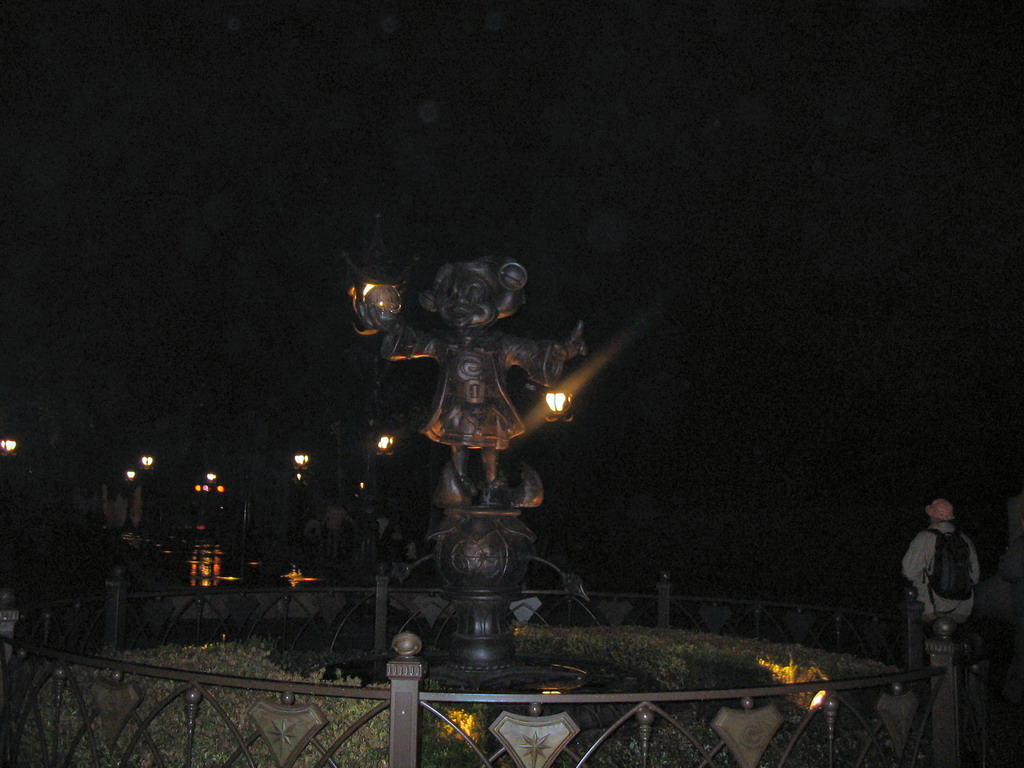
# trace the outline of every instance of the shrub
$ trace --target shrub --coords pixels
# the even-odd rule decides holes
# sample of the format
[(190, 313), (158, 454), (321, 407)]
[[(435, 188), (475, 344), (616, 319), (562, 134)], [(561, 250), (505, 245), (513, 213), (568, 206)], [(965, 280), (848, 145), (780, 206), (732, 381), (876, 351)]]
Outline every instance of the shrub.
[(817, 679), (839, 679), (883, 674), (895, 670), (878, 662), (797, 645), (671, 629), (632, 627), (604, 627), (568, 628), (523, 624), (515, 630), (518, 652), (525, 654), (566, 656), (610, 661), (632, 668), (654, 679), (661, 690), (693, 690), (750, 687)]
[[(520, 655), (588, 658), (632, 668), (664, 691), (756, 687), (818, 679), (872, 676), (894, 671), (876, 662), (798, 646), (677, 630), (624, 627), (561, 628), (529, 625), (516, 628), (516, 641)], [(29, 718), (17, 764), (30, 767), (52, 762), (54, 745), (59, 753), (70, 752), (67, 764), (92, 764), (91, 755), (99, 753), (101, 765), (119, 765), (127, 748), (131, 766), (184, 765), (187, 748), (184, 693), (191, 684), (140, 675), (128, 676), (143, 697), (135, 715), (112, 745), (104, 742), (102, 728), (94, 740), (84, 734), (87, 719), (96, 708), (93, 685), (108, 672), (72, 666), (61, 706), (56, 706), (51, 677), (40, 699), (39, 718)], [(214, 643), (202, 646), (171, 646), (117, 654), (120, 661), (251, 679), (357, 686), (358, 680), (325, 681), (314, 655), (277, 655), (270, 641), (255, 639), (245, 643)], [(239, 750), (239, 738), (247, 742), (256, 732), (248, 713), (256, 702), (279, 703), (280, 695), (271, 692), (213, 685), (205, 686), (196, 728), (192, 764), (198, 766), (245, 765)], [(381, 711), (337, 749), (335, 764), (342, 766), (386, 766), (388, 750), (388, 714)], [(423, 726), (423, 765), (451, 768), (480, 764), (449, 726), (428, 717)], [(316, 702), (329, 722), (316, 738), (326, 748), (376, 705), (378, 701), (318, 696)], [(440, 706), (441, 710), (488, 751), (496, 746), (486, 729), (505, 705)], [(695, 703), (665, 707), (699, 744), (710, 745), (719, 741), (709, 724), (722, 702)], [(664, 723), (656, 727), (647, 761), (650, 766), (677, 765), (684, 754), (696, 757), (695, 749), (684, 735)], [(637, 726), (630, 720), (587, 764), (598, 765), (640, 764)], [(805, 730), (800, 755), (793, 755), (791, 765), (816, 765), (827, 759), (825, 731), (820, 717)], [(775, 700), (786, 721), (780, 737), (799, 732), (809, 713), (809, 696)], [(841, 755), (857, 754), (863, 747), (863, 735), (855, 730), (837, 736), (836, 746)], [(254, 739), (249, 747), (259, 765), (276, 764), (262, 739)], [(59, 723), (60, 743), (43, 745), (42, 724)], [(314, 764), (322, 753), (309, 744), (295, 764), (301, 768)], [(585, 732), (572, 747), (580, 754), (594, 738)], [(625, 713), (628, 705), (609, 705)], [(299, 695), (296, 704), (307, 704), (307, 698)]]
[[(18, 765), (30, 766), (46, 764), (46, 750), (61, 749), (72, 752), (71, 764), (90, 764), (97, 753), (101, 765), (119, 766), (127, 748), (130, 766), (185, 765), (187, 747), (184, 693), (191, 684), (142, 675), (131, 675), (126, 678), (140, 692), (142, 701), (113, 744), (108, 743), (102, 726), (91, 739), (82, 728), (96, 707), (94, 686), (98, 678), (110, 678), (104, 670), (74, 667), (71, 688), (59, 707), (53, 694), (40, 696), (40, 723), (59, 723), (60, 744), (46, 743), (30, 723), (22, 740)], [(195, 729), (192, 766), (247, 765), (240, 751), (239, 740), (247, 742), (258, 765), (276, 764), (263, 739), (250, 740), (257, 730), (248, 712), (257, 703), (281, 704), (281, 696), (274, 692), (224, 686), (204, 686)], [(202, 646), (164, 646), (156, 649), (118, 653), (117, 660), (159, 667), (219, 674), (259, 680), (278, 680), (351, 686), (356, 681), (341, 680), (331, 683), (290, 672), (271, 661), (272, 643), (257, 638), (247, 643), (214, 643)], [(382, 711), (338, 747), (336, 764), (351, 766), (386, 766), (388, 750), (388, 715)], [(319, 696), (315, 700), (328, 722), (315, 738), (324, 748), (332, 744), (347, 728), (381, 702), (374, 700)], [(322, 754), (316, 747), (308, 744), (294, 765), (300, 767), (315, 765)], [(309, 697), (295, 696), (296, 705), (307, 703)]]

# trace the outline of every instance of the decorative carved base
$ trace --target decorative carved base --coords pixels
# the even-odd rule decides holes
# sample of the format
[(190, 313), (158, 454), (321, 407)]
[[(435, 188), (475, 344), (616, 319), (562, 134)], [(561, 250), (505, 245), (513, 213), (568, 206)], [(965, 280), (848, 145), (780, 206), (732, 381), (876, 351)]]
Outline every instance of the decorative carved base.
[(437, 569), (447, 595), (455, 607), (457, 626), (449, 650), (449, 664), (467, 670), (494, 670), (511, 666), (515, 661), (514, 639), (506, 618), (509, 603), (519, 597), (529, 562), (533, 555), (534, 533), (520, 520), (520, 510), (513, 508), (466, 507), (447, 509), (442, 527), (432, 536), (436, 541), (434, 556)]

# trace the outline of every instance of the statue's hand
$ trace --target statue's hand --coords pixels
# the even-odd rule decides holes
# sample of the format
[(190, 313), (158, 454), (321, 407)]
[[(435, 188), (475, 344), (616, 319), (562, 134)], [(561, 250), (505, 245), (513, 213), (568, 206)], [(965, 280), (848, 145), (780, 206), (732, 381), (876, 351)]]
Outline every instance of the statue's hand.
[(578, 321), (574, 329), (565, 342), (559, 345), (563, 358), (567, 360), (578, 355), (584, 356), (589, 353), (586, 343), (582, 338), (583, 326), (583, 321)]

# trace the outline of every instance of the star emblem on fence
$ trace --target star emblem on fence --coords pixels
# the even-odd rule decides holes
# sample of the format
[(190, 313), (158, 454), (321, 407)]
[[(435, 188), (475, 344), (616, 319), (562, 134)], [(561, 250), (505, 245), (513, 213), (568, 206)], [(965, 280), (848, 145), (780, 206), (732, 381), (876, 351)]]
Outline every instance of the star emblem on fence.
[(274, 704), (267, 702), (259, 702), (250, 709), (249, 714), (256, 725), (261, 736), (268, 746), (278, 766), (293, 765), (299, 754), (314, 737), (327, 724), (327, 719), (319, 707), (313, 704), (303, 706), (295, 705)]
[(517, 715), (504, 710), (489, 729), (505, 747), (518, 768), (547, 768), (576, 735), (580, 730), (569, 715), (564, 712), (549, 716), (533, 717)]
[(545, 753), (551, 750), (551, 746), (547, 744), (549, 734), (527, 733), (521, 733), (522, 743), (517, 745), (517, 749), (521, 751), (523, 755), (527, 756), (536, 761), (542, 759)]

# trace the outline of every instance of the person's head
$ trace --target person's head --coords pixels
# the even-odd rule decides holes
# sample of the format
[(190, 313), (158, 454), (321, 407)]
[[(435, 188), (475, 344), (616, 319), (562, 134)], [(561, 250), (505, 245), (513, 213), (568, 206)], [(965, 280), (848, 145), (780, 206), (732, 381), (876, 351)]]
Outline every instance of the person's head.
[(934, 521), (950, 521), (954, 520), (954, 510), (953, 506), (949, 501), (940, 498), (934, 500), (925, 507), (925, 511), (929, 518)]

